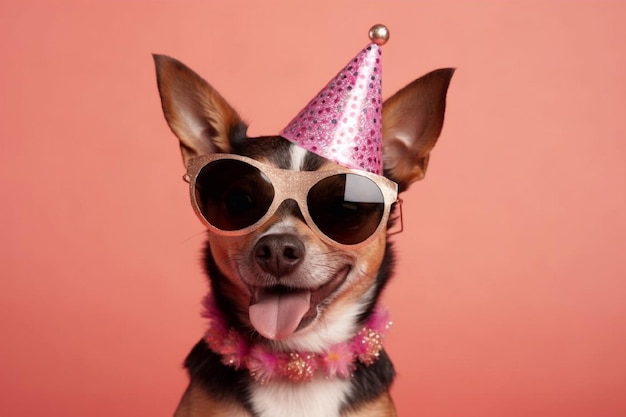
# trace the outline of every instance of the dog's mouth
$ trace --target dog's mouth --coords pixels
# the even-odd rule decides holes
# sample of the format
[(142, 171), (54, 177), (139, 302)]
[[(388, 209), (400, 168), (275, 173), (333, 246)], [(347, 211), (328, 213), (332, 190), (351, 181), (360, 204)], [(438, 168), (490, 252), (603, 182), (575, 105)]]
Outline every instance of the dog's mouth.
[(282, 285), (277, 285), (269, 287), (256, 287), (251, 290), (252, 297), (249, 309), (249, 318), (252, 325), (257, 332), (268, 339), (277, 340), (285, 339), (297, 331), (306, 327), (316, 318), (320, 306), (324, 304), (339, 288), (349, 274), (350, 267), (346, 266), (337, 272), (334, 277), (320, 287), (312, 289), (302, 288), (294, 288)]

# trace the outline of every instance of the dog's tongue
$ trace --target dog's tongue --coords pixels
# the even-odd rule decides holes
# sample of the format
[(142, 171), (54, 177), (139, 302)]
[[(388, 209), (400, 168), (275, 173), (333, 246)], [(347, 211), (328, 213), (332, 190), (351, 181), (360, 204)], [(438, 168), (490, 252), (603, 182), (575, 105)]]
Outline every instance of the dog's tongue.
[(302, 319), (309, 309), (311, 292), (307, 291), (292, 293), (274, 293), (261, 291), (254, 303), (249, 308), (249, 317), (252, 325), (260, 334), (269, 339), (278, 340), (285, 338), (294, 333)]

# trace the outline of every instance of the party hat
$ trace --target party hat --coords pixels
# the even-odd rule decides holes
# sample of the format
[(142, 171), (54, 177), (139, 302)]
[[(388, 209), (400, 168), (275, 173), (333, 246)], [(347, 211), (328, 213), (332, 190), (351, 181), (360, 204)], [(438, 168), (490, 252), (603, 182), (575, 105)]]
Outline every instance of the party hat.
[(280, 133), (283, 137), (304, 148), (348, 168), (360, 169), (380, 175), (382, 171), (382, 110), (381, 45), (385, 44), (389, 37), (389, 30), (384, 25), (376, 25), (370, 29), (369, 35), (371, 42), (332, 79)]

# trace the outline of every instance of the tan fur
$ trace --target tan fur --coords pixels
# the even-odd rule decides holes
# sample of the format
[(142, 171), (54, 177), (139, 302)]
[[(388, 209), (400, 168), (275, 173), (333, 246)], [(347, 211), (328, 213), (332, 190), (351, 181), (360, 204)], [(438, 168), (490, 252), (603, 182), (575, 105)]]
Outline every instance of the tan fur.
[(389, 394), (385, 393), (376, 399), (370, 402), (365, 404), (356, 411), (347, 412), (342, 414), (341, 417), (396, 417), (397, 415), (395, 407)]
[(355, 266), (363, 268), (359, 271), (358, 280), (352, 283), (350, 290), (340, 294), (329, 308), (330, 311), (335, 308), (339, 308), (343, 305), (358, 303), (366, 294), (372, 286), (383, 258), (385, 248), (384, 243), (386, 238), (384, 233), (381, 233), (376, 240), (374, 240), (367, 245), (355, 251), (352, 255), (355, 259), (363, 260)]

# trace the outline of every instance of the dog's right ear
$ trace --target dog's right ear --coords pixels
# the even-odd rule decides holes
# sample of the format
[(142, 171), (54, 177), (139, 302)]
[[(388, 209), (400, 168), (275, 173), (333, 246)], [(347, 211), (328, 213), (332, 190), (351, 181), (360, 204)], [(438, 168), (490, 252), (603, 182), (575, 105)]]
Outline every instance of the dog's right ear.
[(186, 166), (189, 158), (200, 155), (218, 152), (230, 152), (230, 137), (234, 129), (246, 129), (245, 125), (237, 113), (216, 90), (192, 70), (179, 61), (167, 56), (154, 54), (154, 58), (159, 92), (165, 117), (171, 129), (179, 139), (183, 160)]

